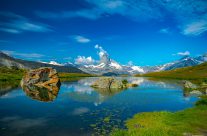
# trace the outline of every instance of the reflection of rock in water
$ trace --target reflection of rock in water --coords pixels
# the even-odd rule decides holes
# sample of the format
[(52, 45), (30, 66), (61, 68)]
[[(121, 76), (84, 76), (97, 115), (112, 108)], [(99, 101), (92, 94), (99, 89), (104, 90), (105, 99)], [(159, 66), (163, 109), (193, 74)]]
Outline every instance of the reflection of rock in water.
[(55, 86), (57, 87), (53, 87), (49, 90), (48, 88), (42, 87), (43, 88), (32, 85), (29, 85), (27, 86), (23, 86), (23, 89), (27, 96), (31, 97), (33, 99), (46, 102), (51, 101), (53, 101), (57, 96), (59, 91), (59, 87)]
[(21, 85), (26, 94), (34, 99), (36, 99), (42, 101), (51, 101), (55, 99), (58, 93), (60, 85), (61, 85), (60, 80), (58, 77), (58, 75), (55, 69), (44, 67), (46, 68), (42, 68), (31, 70), (25, 74), (23, 78), (22, 77)]
[(94, 90), (104, 96), (112, 96), (123, 91), (125, 89), (104, 89), (98, 88), (94, 88)]

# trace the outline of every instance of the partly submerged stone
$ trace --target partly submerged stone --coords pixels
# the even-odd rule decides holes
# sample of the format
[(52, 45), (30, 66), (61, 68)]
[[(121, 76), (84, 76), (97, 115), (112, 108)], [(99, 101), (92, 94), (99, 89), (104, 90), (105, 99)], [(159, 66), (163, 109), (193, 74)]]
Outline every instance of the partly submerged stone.
[(44, 101), (50, 101), (54, 99), (57, 95), (61, 84), (60, 81), (59, 77), (58, 79), (58, 74), (55, 69), (48, 67), (43, 67), (45, 68), (41, 68), (28, 71), (23, 77), (21, 81), (21, 86), (28, 96), (31, 96), (35, 98), (36, 99)]
[(197, 89), (197, 86), (189, 81), (185, 80), (183, 82), (184, 89), (187, 90), (193, 90)]
[(135, 84), (131, 84), (127, 82), (128, 83), (123, 83), (122, 81), (112, 77), (103, 77), (101, 78), (100, 78), (94, 82), (91, 86), (92, 87), (100, 89), (110, 90), (117, 89), (124, 89), (130, 87), (135, 87), (139, 85)]
[(48, 67), (43, 67), (45, 68), (41, 68), (28, 71), (23, 77), (21, 81), (21, 86), (28, 85), (33, 85), (43, 87), (50, 89), (51, 89), (51, 87), (55, 86), (60, 87), (60, 79), (58, 78), (58, 74), (55, 69)]

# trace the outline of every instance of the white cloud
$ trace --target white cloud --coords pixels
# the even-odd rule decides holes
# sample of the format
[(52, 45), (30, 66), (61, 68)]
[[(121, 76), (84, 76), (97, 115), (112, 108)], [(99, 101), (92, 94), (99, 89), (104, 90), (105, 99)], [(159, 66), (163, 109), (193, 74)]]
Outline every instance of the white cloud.
[(9, 33), (18, 34), (26, 31), (35, 32), (49, 32), (53, 30), (48, 25), (36, 22), (34, 22), (22, 16), (9, 12), (0, 12), (0, 17), (3, 17), (1, 16), (8, 18), (7, 21), (2, 22), (0, 25), (0, 31), (8, 32)]
[(43, 61), (39, 61), (39, 62), (48, 64), (60, 66), (63, 66), (63, 64), (61, 64), (55, 61), (51, 61), (47, 62)]
[(192, 35), (196, 36), (199, 35), (204, 32), (207, 31), (207, 21), (201, 20), (203, 21), (194, 22), (187, 25), (185, 27), (183, 31), (183, 34), (186, 35)]
[(103, 46), (99, 46), (97, 43), (95, 46), (95, 48), (100, 50), (99, 51), (98, 53), (100, 58), (105, 54), (109, 55), (108, 54), (102, 47)]
[(100, 1), (94, 0), (87, 0), (87, 2), (93, 6), (92, 8), (79, 10), (75, 11), (66, 11), (54, 12), (50, 12), (36, 11), (35, 14), (40, 17), (42, 18), (57, 19), (57, 18), (61, 19), (77, 17), (81, 17), (91, 19), (93, 20), (98, 19), (105, 16), (117, 14), (121, 15), (126, 16), (134, 20), (138, 20), (141, 21), (143, 20), (156, 18), (160, 17), (160, 13), (159, 8), (155, 5), (157, 4), (150, 3), (143, 1), (139, 1), (139, 3), (135, 0), (98, 0)]
[(36, 127), (42, 127), (47, 125), (48, 121), (47, 119), (43, 118), (25, 118), (17, 116), (10, 116), (2, 118), (1, 117), (0, 122), (1, 122), (5, 125), (12, 129), (12, 131), (15, 131), (17, 135), (21, 135), (23, 134), (30, 129)]
[(91, 40), (90, 39), (83, 36), (77, 35), (72, 37), (75, 38), (73, 39), (80, 43), (89, 43)]
[(83, 56), (78, 56), (75, 60), (75, 64), (80, 64), (84, 65), (84, 64), (88, 65), (96, 63), (95, 62), (95, 61), (91, 56), (87, 57)]
[[(184, 35), (190, 35), (188, 34), (197, 35), (206, 32), (206, 23), (202, 22), (202, 20), (207, 20), (207, 4), (206, 0), (139, 0), (141, 1), (133, 0), (85, 0), (92, 6), (87, 9), (82, 9), (74, 11), (44, 12), (40, 11), (36, 12), (36, 15), (43, 18), (61, 19), (77, 17), (81, 17), (91, 19), (93, 20), (108, 16), (115, 15), (119, 15), (124, 16), (132, 20), (137, 21), (146, 21), (154, 19), (165, 20), (163, 19), (168, 19), (168, 15), (169, 16), (174, 19), (175, 25)], [(161, 32), (165, 33), (168, 31), (164, 30)], [(166, 16), (166, 13), (170, 13), (168, 14)]]
[(133, 61), (129, 61), (127, 65), (132, 66), (133, 66)]
[(55, 61), (51, 61), (47, 64), (57, 65), (59, 66), (63, 66), (63, 64), (61, 64)]
[(27, 58), (40, 58), (44, 56), (44, 55), (36, 53), (21, 53), (14, 51), (6, 50), (2, 50), (3, 53), (13, 56), (17, 56)]
[(165, 34), (169, 34), (170, 32), (168, 28), (162, 28), (164, 29), (160, 29), (159, 32)]
[(184, 51), (186, 52), (179, 52), (175, 55), (184, 56), (189, 56), (190, 54), (190, 52), (188, 51)]
[(90, 109), (86, 107), (82, 107), (78, 108), (74, 109), (75, 110), (71, 113), (74, 115), (80, 115), (86, 113), (90, 111)]
[(17, 34), (21, 33), (21, 31), (15, 29), (7, 28), (0, 28), (0, 31), (2, 31), (10, 33)]

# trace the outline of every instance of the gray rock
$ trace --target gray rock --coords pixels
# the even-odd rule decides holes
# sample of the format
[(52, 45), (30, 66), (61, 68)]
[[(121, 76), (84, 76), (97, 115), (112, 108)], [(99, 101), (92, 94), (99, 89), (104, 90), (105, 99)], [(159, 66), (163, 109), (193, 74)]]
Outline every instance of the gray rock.
[(119, 80), (114, 79), (116, 78), (107, 77), (105, 78), (101, 78), (95, 81), (91, 86), (95, 88), (106, 89), (112, 89), (110, 88), (117, 89), (122, 89), (123, 87), (123, 85), (121, 81)]
[(189, 81), (186, 80), (184, 81), (183, 82), (184, 89), (189, 90), (193, 90), (197, 89), (197, 86)]
[(121, 80), (116, 79), (112, 77), (103, 77), (99, 79), (94, 82), (91, 86), (92, 87), (102, 89), (109, 89), (107, 90), (114, 89), (123, 89), (129, 87), (135, 87), (139, 85), (135, 84), (132, 84), (128, 83), (124, 84)]
[(202, 95), (202, 92), (201, 92), (197, 90), (194, 90), (190, 92), (190, 94), (201, 95)]

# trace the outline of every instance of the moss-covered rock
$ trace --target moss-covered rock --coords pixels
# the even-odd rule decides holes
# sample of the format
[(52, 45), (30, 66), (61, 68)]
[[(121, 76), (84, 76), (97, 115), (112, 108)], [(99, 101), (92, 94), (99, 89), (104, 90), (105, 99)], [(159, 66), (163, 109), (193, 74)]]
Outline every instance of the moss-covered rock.
[(94, 82), (91, 86), (92, 87), (102, 89), (109, 89), (107, 90), (116, 89), (124, 89), (130, 87), (136, 87), (139, 85), (135, 84), (128, 83), (128, 81), (122, 80), (122, 81), (115, 78), (109, 77), (103, 77), (101, 78), (100, 78)]

